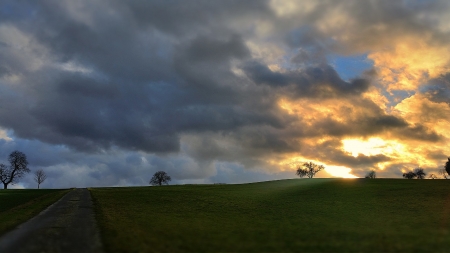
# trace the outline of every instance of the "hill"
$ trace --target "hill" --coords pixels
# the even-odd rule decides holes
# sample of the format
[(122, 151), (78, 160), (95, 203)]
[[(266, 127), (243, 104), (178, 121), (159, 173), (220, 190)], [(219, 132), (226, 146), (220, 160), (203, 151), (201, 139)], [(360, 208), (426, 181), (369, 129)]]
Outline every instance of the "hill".
[(148, 252), (306, 252), (328, 251), (339, 252), (357, 251), (372, 252), (401, 251), (405, 252), (420, 251), (448, 251), (450, 243), (449, 228), (450, 194), (450, 181), (444, 180), (362, 179), (296, 179), (236, 185), (200, 185), (118, 188), (98, 188), (90, 189), (96, 206), (97, 217), (107, 251)]

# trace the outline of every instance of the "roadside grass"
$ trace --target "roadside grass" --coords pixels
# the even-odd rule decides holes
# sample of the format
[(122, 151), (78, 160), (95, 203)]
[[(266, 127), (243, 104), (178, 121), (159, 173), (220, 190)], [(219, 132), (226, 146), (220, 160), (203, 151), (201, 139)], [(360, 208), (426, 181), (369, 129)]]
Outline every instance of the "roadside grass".
[(0, 235), (3, 234), (38, 214), (47, 207), (54, 203), (70, 190), (64, 189), (65, 190), (56, 189), (16, 189), (10, 189), (6, 190), (0, 190)]
[(450, 252), (450, 181), (445, 180), (359, 179), (295, 179), (236, 185), (195, 185), (152, 187), (106, 188), (94, 188), (90, 189), (95, 205), (96, 215), (107, 252), (316, 252), (320, 251), (339, 252), (385, 252), (389, 251), (412, 252)]

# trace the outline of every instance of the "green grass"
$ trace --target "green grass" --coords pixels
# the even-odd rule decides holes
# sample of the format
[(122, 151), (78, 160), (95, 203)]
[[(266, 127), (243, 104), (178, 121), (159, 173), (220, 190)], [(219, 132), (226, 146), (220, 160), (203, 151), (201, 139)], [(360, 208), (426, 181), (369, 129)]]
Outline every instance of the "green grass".
[(321, 251), (344, 252), (385, 252), (389, 251), (414, 252), (450, 252), (450, 180), (432, 180), (358, 179), (354, 180), (336, 179), (297, 179), (238, 185), (199, 185), (121, 188), (98, 188), (90, 189), (94, 200), (97, 217), (107, 251), (124, 252), (314, 252)]
[(18, 190), (12, 189), (0, 190), (0, 234), (3, 234), (36, 215), (50, 205), (56, 201), (70, 190), (41, 189), (37, 190), (23, 189)]

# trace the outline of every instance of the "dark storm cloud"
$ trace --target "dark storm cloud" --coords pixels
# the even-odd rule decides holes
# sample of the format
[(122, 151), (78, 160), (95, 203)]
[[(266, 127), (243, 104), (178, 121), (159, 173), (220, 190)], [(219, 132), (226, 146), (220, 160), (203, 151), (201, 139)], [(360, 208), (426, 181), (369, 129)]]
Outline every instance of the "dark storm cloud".
[[(13, 142), (1, 141), (3, 156), (15, 148), (26, 150), (34, 166), (50, 168), (54, 177), (72, 178), (76, 171), (93, 180), (80, 184), (87, 185), (108, 178), (100, 185), (120, 185), (126, 179), (132, 184), (146, 184), (152, 172), (162, 169), (168, 170), (175, 180), (202, 180), (211, 176), (218, 181), (224, 178), (235, 178), (226, 173), (242, 173), (243, 168), (276, 168), (266, 161), (289, 155), (301, 155), (347, 166), (370, 165), (389, 160), (382, 155), (353, 157), (339, 150), (342, 146), (336, 143), (310, 152), (302, 144), (307, 138), (368, 136), (372, 134), (395, 133), (399, 138), (434, 141), (443, 139), (435, 132), (421, 125), (411, 125), (399, 116), (388, 115), (377, 104), (364, 97), (378, 77), (368, 73), (346, 82), (327, 61), (329, 53), (346, 55), (377, 49), (380, 40), (388, 40), (410, 32), (423, 32), (431, 29), (431, 21), (420, 21), (414, 4), (406, 6), (399, 2), (319, 1), (311, 12), (300, 15), (278, 15), (268, 1), (146, 1), (5, 1), (0, 4), (0, 127), (12, 132)], [(296, 102), (302, 99), (322, 101), (325, 107), (332, 98), (354, 106), (342, 110), (343, 120), (319, 115), (310, 122), (301, 115), (291, 115), (278, 105), (282, 97)], [(319, 22), (337, 13), (332, 12), (338, 6), (343, 13), (349, 13), (350, 27), (344, 26), (327, 32)], [(272, 70), (273, 58), (283, 58), (277, 50), (291, 50), (279, 66), (280, 70)], [(441, 82), (436, 80), (434, 99), (445, 99)], [(433, 4), (418, 9), (427, 11), (440, 10)], [(341, 34), (348, 36), (348, 44), (336, 39)], [(375, 26), (390, 25), (386, 31), (380, 32)], [(432, 38), (441, 43), (445, 38), (433, 34)], [(326, 159), (325, 151), (332, 154)], [(42, 150), (42, 158), (37, 150)]]
[(277, 153), (281, 153), (294, 152), (298, 150), (296, 146), (292, 145), (291, 141), (287, 138), (278, 133), (274, 132), (266, 132), (257, 131), (250, 133), (246, 134), (246, 137), (242, 138), (243, 140), (243, 145), (253, 150), (263, 150), (267, 152)]
[[(45, 4), (35, 3), (33, 15), (26, 17), (27, 22), (17, 24), (17, 28), (32, 35), (41, 46), (47, 48), (49, 56), (67, 69), (44, 68), (39, 71), (31, 71), (16, 64), (13, 71), (17, 74), (26, 73), (23, 89), (28, 90), (33, 89), (33, 100), (31, 104), (11, 103), (12, 98), (5, 98), (4, 109), (0, 114), (3, 126), (14, 129), (17, 135), (27, 138), (35, 138), (54, 144), (64, 144), (79, 150), (98, 152), (116, 146), (131, 150), (142, 150), (148, 152), (178, 152), (180, 148), (180, 135), (185, 133), (220, 132), (240, 131), (243, 127), (269, 126), (276, 129), (285, 129), (292, 121), (289, 116), (283, 114), (277, 106), (277, 99), (281, 95), (293, 98), (330, 98), (359, 96), (370, 87), (370, 79), (356, 79), (345, 82), (331, 66), (323, 63), (285, 72), (275, 72), (269, 69), (266, 64), (252, 58), (244, 39), (246, 33), (234, 31), (221, 21), (257, 17), (275, 18), (264, 2), (235, 2), (222, 6), (205, 2), (200, 3), (203, 11), (198, 12), (198, 7), (173, 5), (169, 9), (166, 2), (98, 2), (67, 5), (63, 2), (49, 2)], [(316, 123), (315, 130), (305, 134), (324, 134), (336, 136), (344, 136), (360, 133), (368, 134), (388, 128), (395, 128), (404, 123), (400, 119), (376, 114), (345, 124), (328, 120)], [(271, 151), (293, 150), (286, 136), (261, 127), (263, 132), (247, 135), (248, 147)], [(312, 27), (295, 30), (285, 37), (291, 46), (307, 45), (312, 46), (317, 45), (326, 38)], [(238, 63), (252, 82), (231, 71), (233, 61)], [(17, 61), (17, 55), (11, 54), (8, 63)], [(21, 114), (20, 120), (13, 116), (12, 112)], [(358, 130), (350, 124), (361, 125)], [(12, 88), (5, 91), (17, 92)]]
[[(176, 1), (171, 3), (166, 1), (132, 1), (125, 3), (121, 1), (103, 1), (92, 3), (71, 4), (69, 9), (64, 2), (50, 2), (39, 6), (39, 15), (35, 19), (34, 35), (42, 42), (49, 45), (63, 59), (76, 59), (85, 64), (93, 65), (98, 70), (115, 79), (144, 82), (165, 80), (173, 78), (171, 55), (174, 48), (177, 44), (183, 44), (192, 37), (205, 33), (208, 37), (204, 36), (205, 43), (201, 49), (197, 43), (190, 56), (195, 58), (210, 57), (211, 50), (215, 50), (213, 54), (226, 56), (241, 52), (246, 49), (239, 48), (237, 52), (213, 43), (207, 43), (212, 38), (232, 32), (220, 20), (229, 20), (235, 17), (241, 19), (255, 15), (264, 15), (270, 13), (263, 1), (231, 2), (221, 5), (216, 2), (200, 1), (196, 4), (192, 3), (187, 5)], [(226, 45), (226, 40), (224, 46), (233, 46), (239, 38), (229, 40), (230, 45)], [(85, 11), (85, 15), (74, 15), (74, 11)], [(40, 29), (35, 27), (45, 27), (45, 32)], [(198, 43), (203, 39), (199, 36)]]
[(264, 16), (272, 16), (271, 11), (267, 5), (267, 1), (252, 0), (243, 2), (234, 0), (225, 3), (216, 1), (195, 0), (186, 5), (184, 1), (164, 1), (160, 0), (156, 1), (132, 1), (124, 3), (125, 2), (117, 0), (113, 2), (117, 8), (124, 9), (124, 14), (141, 26), (149, 26), (154, 27), (164, 32), (179, 35), (188, 34), (194, 30), (204, 28), (209, 26), (220, 27), (222, 22), (231, 20), (237, 18), (239, 19), (247, 17)]
[(216, 134), (210, 133), (199, 135), (185, 137), (184, 141), (186, 145), (184, 152), (197, 160), (212, 161), (217, 160), (222, 161), (233, 162), (238, 161), (243, 164), (248, 165), (248, 167), (263, 166), (264, 157), (274, 155), (299, 151), (298, 143), (280, 130), (274, 129), (267, 126), (261, 126), (259, 127), (248, 127), (239, 131)]
[(444, 102), (450, 105), (450, 73), (446, 73), (446, 74), (440, 76), (440, 77), (430, 80), (427, 85), (425, 85), (422, 89), (423, 93), (424, 93), (428, 96), (431, 101), (438, 102)]
[(398, 135), (404, 138), (429, 142), (437, 142), (443, 139), (443, 136), (442, 136), (438, 134), (433, 130), (428, 128), (427, 127), (420, 124), (415, 124), (415, 125), (405, 128), (398, 132)]
[[(28, 138), (37, 138), (50, 143), (65, 144), (80, 150), (97, 151), (115, 146), (133, 150), (143, 150), (149, 152), (179, 152), (179, 134), (186, 131), (213, 131), (232, 130), (245, 125), (267, 124), (277, 126), (281, 125), (279, 117), (272, 113), (263, 111), (272, 108), (258, 102), (256, 98), (247, 98), (255, 91), (242, 89), (235, 85), (241, 81), (229, 71), (230, 60), (246, 58), (250, 55), (240, 36), (214, 20), (219, 17), (228, 18), (234, 15), (268, 14), (263, 2), (234, 3), (223, 6), (202, 2), (203, 7), (210, 10), (198, 13), (198, 8), (188, 8), (175, 5), (168, 9), (167, 2), (131, 2), (127, 5), (120, 2), (102, 2), (66, 5), (62, 2), (50, 2), (46, 4), (36, 4), (31, 23), (18, 24), (18, 28), (33, 35), (40, 44), (50, 50), (51, 56), (75, 70), (61, 71), (53, 69), (51, 78), (43, 78), (48, 75), (45, 71), (33, 72), (17, 67), (14, 74), (27, 73), (28, 87), (36, 87), (33, 106), (29, 107), (15, 103), (16, 108), (5, 102), (5, 109), (0, 115), (3, 126), (15, 129), (15, 134)], [(81, 13), (75, 13), (77, 7), (85, 8), (86, 16)], [(111, 15), (104, 11), (92, 13), (103, 8), (115, 11)], [(21, 120), (17, 119), (11, 113), (23, 115)], [(88, 69), (84, 71), (76, 70), (81, 66)], [(29, 129), (30, 121), (35, 126)]]
[(100, 100), (105, 99), (113, 99), (119, 97), (119, 88), (116, 84), (106, 81), (102, 80), (98, 80), (91, 78), (78, 74), (68, 74), (63, 77), (64, 79), (58, 81), (56, 85), (55, 90), (60, 96), (66, 96), (68, 97), (73, 96), (89, 98), (89, 97), (96, 98)]
[(6, 0), (4, 0), (0, 6), (0, 22), (6, 22), (4, 21), (12, 22), (18, 20), (28, 19), (36, 10), (32, 3), (24, 1)]
[(286, 88), (289, 95), (295, 99), (300, 97), (319, 98), (329, 98), (339, 96), (346, 96), (357, 95), (365, 92), (368, 88), (370, 84), (370, 81), (365, 79), (355, 79), (348, 82), (342, 80), (336, 71), (329, 65), (323, 64), (313, 67), (309, 67), (285, 73), (275, 72), (271, 70), (264, 64), (257, 62), (249, 62), (242, 68), (250, 78), (257, 84), (265, 84), (273, 87), (284, 86), (290, 86)]
[[(305, 50), (301, 49), (290, 59), (290, 61), (291, 63), (300, 65), (306, 63), (313, 62), (318, 64), (317, 59), (321, 59), (321, 57), (317, 55), (312, 55)], [(324, 59), (323, 62), (325, 62)]]
[(0, 66), (0, 78), (3, 76), (5, 76), (9, 74), (10, 74), (10, 72), (6, 66)]
[(440, 135), (433, 130), (421, 124), (415, 124), (411, 125), (402, 119), (391, 115), (379, 115), (375, 116), (359, 116), (354, 119), (350, 118), (343, 122), (330, 118), (325, 118), (312, 123), (310, 127), (304, 129), (304, 135), (309, 137), (316, 136), (322, 136), (347, 137), (352, 136), (356, 137), (361, 136), (369, 136), (378, 134), (393, 133), (401, 139), (417, 140), (429, 142), (437, 142), (442, 140), (443, 136)]
[(327, 40), (332, 41), (325, 35), (320, 33), (318, 30), (311, 26), (306, 25), (300, 28), (294, 29), (289, 32), (286, 37), (286, 44), (290, 46), (295, 48), (300, 47), (305, 47), (309, 49), (314, 48), (320, 49), (324, 50), (324, 42)]
[(186, 50), (187, 54), (186, 61), (191, 62), (202, 62), (207, 61), (212, 63), (225, 61), (231, 58), (244, 58), (249, 56), (249, 51), (243, 43), (242, 39), (239, 35), (234, 35), (224, 40), (218, 40), (215, 38), (209, 38), (204, 36), (200, 36), (191, 41), (187, 49)]
[(246, 64), (243, 68), (246, 73), (255, 83), (260, 84), (265, 84), (271, 86), (284, 86), (290, 83), (291, 79), (288, 75), (272, 71), (265, 65), (255, 61)]
[[(1, 139), (0, 140), (0, 163), (8, 164), (7, 158), (12, 151), (16, 150), (20, 150), (26, 154), (29, 161), (38, 166), (50, 166), (59, 163), (63, 161), (58, 155), (53, 154), (50, 156), (45, 155), (48, 150), (54, 151), (54, 149), (44, 148), (35, 142), (30, 142), (14, 143)], [(38, 156), (35, 152), (39, 150), (43, 152), (43, 156)]]

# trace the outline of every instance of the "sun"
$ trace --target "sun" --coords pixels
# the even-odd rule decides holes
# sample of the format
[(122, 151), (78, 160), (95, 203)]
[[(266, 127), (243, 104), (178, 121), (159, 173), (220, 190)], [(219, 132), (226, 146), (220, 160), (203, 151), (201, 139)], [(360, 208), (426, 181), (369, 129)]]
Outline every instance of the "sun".
[(351, 174), (351, 169), (344, 166), (326, 166), (325, 169), (326, 172), (334, 177), (345, 178), (359, 178), (356, 176)]

